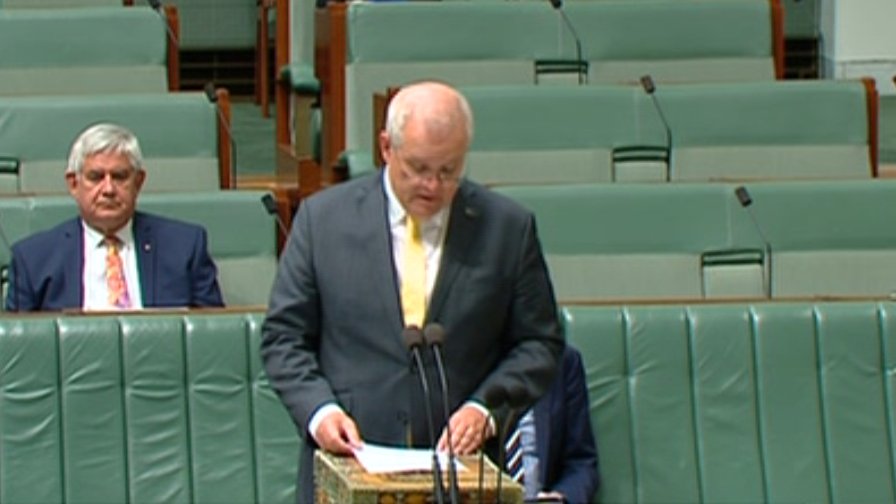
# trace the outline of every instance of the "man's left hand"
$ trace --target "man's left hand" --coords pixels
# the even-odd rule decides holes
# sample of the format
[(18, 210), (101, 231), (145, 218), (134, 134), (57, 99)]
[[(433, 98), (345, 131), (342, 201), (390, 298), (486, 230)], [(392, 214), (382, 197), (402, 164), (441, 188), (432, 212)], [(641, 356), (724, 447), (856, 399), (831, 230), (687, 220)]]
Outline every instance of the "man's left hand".
[[(449, 422), (454, 453), (458, 455), (467, 455), (475, 453), (483, 443), (483, 436), (488, 418), (481, 410), (469, 405), (464, 405), (451, 416)], [(448, 437), (446, 428), (442, 433), (438, 443), (438, 450), (448, 451)]]

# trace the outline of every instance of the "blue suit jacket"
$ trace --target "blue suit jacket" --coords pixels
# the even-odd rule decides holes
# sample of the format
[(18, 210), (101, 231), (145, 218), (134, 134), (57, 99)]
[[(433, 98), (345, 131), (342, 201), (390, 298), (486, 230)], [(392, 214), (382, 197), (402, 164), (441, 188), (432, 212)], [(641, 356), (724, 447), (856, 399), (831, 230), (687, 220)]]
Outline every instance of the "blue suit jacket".
[(567, 345), (564, 353), (561, 367), (548, 393), (537, 402), (534, 408), (537, 450), (541, 482), (545, 491), (557, 491), (563, 493), (569, 503), (578, 504), (591, 502), (599, 486), (598, 458), (595, 441), (591, 426), (586, 382), (580, 352)]
[[(217, 270), (207, 250), (206, 230), (199, 226), (138, 212), (132, 218), (143, 307), (187, 307), (224, 306), (217, 280)], [(6, 310), (13, 311), (80, 309), (83, 305), (83, 232), (81, 218), (76, 218), (64, 222), (53, 228), (32, 235), (13, 245)]]

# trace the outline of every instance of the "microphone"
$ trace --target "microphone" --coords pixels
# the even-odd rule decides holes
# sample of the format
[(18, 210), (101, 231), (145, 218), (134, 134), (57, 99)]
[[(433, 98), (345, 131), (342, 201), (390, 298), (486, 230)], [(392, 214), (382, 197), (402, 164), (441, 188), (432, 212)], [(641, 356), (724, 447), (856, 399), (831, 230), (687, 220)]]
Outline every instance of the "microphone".
[(405, 344), (411, 354), (412, 362), (416, 367), (420, 381), (420, 383), (426, 405), (426, 417), (430, 439), (430, 445), (433, 446), (433, 458), (432, 465), (434, 493), (437, 504), (444, 504), (444, 488), (442, 482), (441, 469), (435, 447), (436, 440), (432, 410), (431, 396), (428, 382), (422, 360), (420, 349), (423, 343), (423, 332), (416, 326), (412, 325), (405, 328), (402, 333)]
[(448, 457), (449, 465), (448, 470), (450, 497), (450, 503), (459, 504), (459, 489), (455, 463), (456, 459), (452, 442), (453, 438), (450, 424), (448, 384), (441, 350), (445, 337), (445, 331), (442, 325), (437, 323), (431, 323), (424, 327), (423, 334), (426, 344), (431, 347), (440, 382), (445, 426), (448, 439)]
[(274, 217), (285, 240), (288, 235), (288, 230), (280, 215), (279, 216), (277, 205), (273, 197), (270, 193), (266, 193), (260, 198), (267, 212)]
[(500, 428), (497, 435), (499, 441), (498, 446), (498, 462), (499, 470), (497, 475), (496, 490), (496, 501), (500, 504), (501, 500), (503, 474), (506, 464), (506, 455), (505, 438), (508, 434), (513, 421), (517, 420), (515, 413), (526, 406), (528, 395), (522, 386), (518, 385), (505, 388), (498, 386), (493, 389), (488, 391), (486, 395), (486, 402), (495, 401), (494, 405), (498, 406), (505, 404), (510, 408), (502, 430)]
[(151, 8), (156, 11), (161, 18), (165, 27), (170, 42), (175, 50), (179, 51), (179, 42), (168, 23), (168, 19), (164, 11), (160, 0), (147, 0)]
[(10, 310), (15, 312), (19, 311), (18, 292), (16, 288), (17, 276), (15, 273), (15, 267), (11, 268), (13, 257), (12, 247), (6, 235), (1, 222), (0, 224), (0, 239), (9, 255), (11, 264), (4, 267), (2, 282), (6, 283), (7, 291), (7, 297), (10, 301), (9, 306)]
[(666, 182), (670, 181), (672, 168), (672, 148), (673, 144), (672, 137), (672, 131), (655, 94), (656, 87), (651, 76), (649, 74), (641, 77), (640, 80), (641, 85), (645, 92), (651, 97), (653, 105), (661, 121), (664, 128), (666, 139), (666, 145), (665, 145), (667, 169), (666, 174)]
[(576, 48), (576, 63), (578, 79), (578, 84), (582, 85), (587, 82), (587, 67), (583, 59), (581, 43), (581, 40), (578, 34), (562, 6), (562, 0), (549, 0), (552, 7), (559, 12), (566, 26), (574, 40)]
[[(486, 391), (484, 395), (485, 405), (490, 411), (504, 405), (507, 401), (507, 390), (502, 386), (496, 385)], [(479, 466), (478, 469), (478, 504), (482, 504), (483, 500), (484, 476), (484, 448), (479, 450), (478, 461)], [(488, 428), (489, 422), (487, 421), (482, 430), (481, 436), (484, 440)], [(503, 440), (498, 435), (499, 443), (499, 453), (503, 444)]]
[(772, 258), (772, 251), (770, 242), (764, 233), (762, 228), (751, 209), (752, 199), (747, 189), (743, 186), (738, 186), (735, 190), (735, 194), (741, 206), (746, 209), (756, 231), (762, 241), (764, 246), (763, 275), (763, 288), (766, 298), (771, 299), (772, 295), (771, 280)]
[(215, 108), (218, 115), (219, 121), (226, 132), (230, 140), (231, 160), (228, 168), (230, 176), (228, 188), (236, 188), (236, 182), (237, 150), (234, 137), (229, 125), (229, 120), (226, 119), (222, 110), (218, 102), (218, 96), (213, 82), (209, 81), (204, 85), (204, 92), (210, 103), (215, 104)]

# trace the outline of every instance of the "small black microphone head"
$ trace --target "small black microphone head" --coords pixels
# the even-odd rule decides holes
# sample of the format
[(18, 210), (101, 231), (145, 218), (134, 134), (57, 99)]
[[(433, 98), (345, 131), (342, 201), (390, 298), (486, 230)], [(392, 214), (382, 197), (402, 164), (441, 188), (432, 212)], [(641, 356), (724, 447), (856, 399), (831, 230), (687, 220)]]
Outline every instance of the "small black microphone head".
[(415, 348), (420, 347), (423, 343), (423, 333), (417, 326), (412, 325), (405, 328), (402, 333), (403, 339), (407, 348), (411, 350)]
[(562, 0), (550, 0), (550, 2), (553, 8), (558, 9), (562, 7)]
[(752, 204), (752, 200), (747, 190), (744, 186), (740, 186), (735, 189), (735, 193), (738, 200), (742, 206), (746, 208)]
[(217, 103), (218, 99), (214, 84), (213, 82), (207, 82), (204, 87), (204, 91), (206, 95), (208, 100), (212, 103)]
[(656, 88), (653, 80), (650, 75), (645, 75), (640, 78), (640, 82), (642, 87), (647, 94), (653, 94)]
[(438, 323), (429, 323), (423, 330), (423, 336), (427, 345), (442, 346), (445, 338), (445, 331), (443, 326)]
[(268, 193), (262, 196), (261, 200), (265, 208), (268, 213), (273, 215), (277, 213), (277, 205), (272, 195)]

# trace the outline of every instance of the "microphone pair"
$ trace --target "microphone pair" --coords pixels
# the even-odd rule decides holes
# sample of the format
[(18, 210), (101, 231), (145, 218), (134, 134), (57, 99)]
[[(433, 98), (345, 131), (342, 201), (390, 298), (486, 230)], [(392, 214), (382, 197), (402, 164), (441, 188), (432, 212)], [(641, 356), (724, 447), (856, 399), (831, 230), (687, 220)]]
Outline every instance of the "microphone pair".
[[(507, 387), (500, 385), (495, 385), (486, 391), (484, 398), (486, 403), (486, 407), (491, 411), (507, 407), (506, 417), (503, 426), (499, 426), (496, 434), (498, 441), (498, 466), (496, 488), (496, 503), (501, 504), (502, 484), (502, 474), (506, 464), (506, 453), (505, 438), (521, 410), (527, 406), (528, 394), (522, 386), (515, 386)], [(478, 486), (478, 503), (483, 504), (484, 474), (484, 450), (480, 450), (479, 457)], [(487, 422), (482, 434), (483, 439), (488, 425)]]
[(421, 353), (421, 347), (425, 345), (431, 348), (436, 366), (440, 382), (442, 405), (446, 432), (448, 440), (448, 458), (449, 500), (452, 504), (460, 503), (458, 480), (456, 470), (456, 459), (453, 448), (449, 412), (448, 387), (441, 349), (443, 345), (445, 336), (444, 328), (439, 323), (432, 323), (425, 326), (423, 330), (414, 325), (406, 327), (402, 334), (406, 346), (410, 351), (413, 362), (417, 369), (421, 387), (426, 405), (426, 415), (430, 439), (433, 447), (433, 474), (434, 496), (438, 504), (444, 504), (445, 494), (440, 466), (436, 449), (437, 440), (435, 431), (430, 390)]

